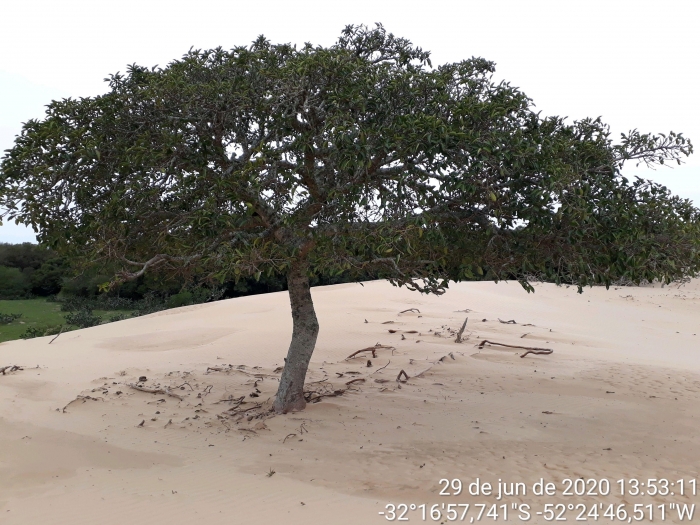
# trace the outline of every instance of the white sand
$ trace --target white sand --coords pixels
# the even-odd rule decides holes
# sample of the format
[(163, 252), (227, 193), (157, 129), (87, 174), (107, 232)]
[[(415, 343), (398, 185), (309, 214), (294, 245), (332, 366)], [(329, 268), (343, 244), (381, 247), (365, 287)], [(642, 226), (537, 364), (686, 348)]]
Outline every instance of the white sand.
[[(322, 330), (307, 381), (327, 380), (329, 391), (347, 388), (345, 382), (357, 377), (366, 377), (339, 397), (328, 397), (299, 413), (249, 421), (220, 416), (230, 405), (219, 400), (246, 396), (246, 408), (275, 395), (275, 368), (283, 363), (292, 330), (286, 293), (255, 296), (178, 309), (61, 335), (51, 346), (46, 338), (0, 344), (0, 365), (19, 364), (28, 368), (0, 377), (0, 524), (267, 524), (366, 524), (386, 522), (378, 514), (387, 503), (496, 503), (495, 497), (438, 497), (440, 478), (533, 483), (540, 478), (557, 483), (566, 478), (646, 478), (691, 479), (700, 476), (700, 281), (683, 286), (634, 288), (588, 289), (580, 296), (574, 288), (537, 285), (535, 294), (526, 294), (517, 283), (467, 283), (455, 285), (442, 297), (424, 296), (377, 282), (312, 289)], [(530, 504), (535, 512), (547, 503), (699, 503), (700, 497), (592, 497), (536, 496), (529, 494), (503, 501)], [(553, 355), (520, 357), (517, 349), (475, 346), (482, 339), (555, 349)], [(125, 385), (147, 375), (146, 385), (182, 386), (183, 401), (164, 395), (138, 392)], [(396, 346), (396, 351), (381, 349), (367, 369), (367, 357), (344, 361), (347, 354), (376, 343)], [(269, 374), (256, 382), (261, 397), (251, 398), (256, 378), (237, 371), (207, 372), (207, 367), (223, 367), (245, 365), (243, 372)], [(458, 329), (467, 314), (469, 339), (458, 345), (445, 328)], [(394, 378), (401, 368), (412, 378), (399, 388)], [(79, 400), (62, 409), (79, 395), (97, 400)], [(527, 523), (544, 523), (544, 518), (535, 516)], [(421, 378), (412, 376), (432, 366)]]

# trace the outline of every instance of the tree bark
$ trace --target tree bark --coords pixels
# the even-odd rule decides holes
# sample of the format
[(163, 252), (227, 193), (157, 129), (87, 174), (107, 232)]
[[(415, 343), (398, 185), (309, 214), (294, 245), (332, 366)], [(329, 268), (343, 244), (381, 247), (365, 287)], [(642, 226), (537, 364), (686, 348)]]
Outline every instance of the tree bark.
[(293, 333), (279, 387), (273, 407), (277, 413), (303, 410), (306, 405), (303, 393), (305, 379), (309, 363), (314, 350), (319, 330), (319, 326), (313, 305), (306, 265), (297, 263), (291, 268), (287, 277), (293, 322)]

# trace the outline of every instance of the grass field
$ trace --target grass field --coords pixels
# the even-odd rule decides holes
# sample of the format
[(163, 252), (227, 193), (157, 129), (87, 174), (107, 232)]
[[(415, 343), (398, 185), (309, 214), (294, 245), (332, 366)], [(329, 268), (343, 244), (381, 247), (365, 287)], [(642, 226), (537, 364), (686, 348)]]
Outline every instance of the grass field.
[[(42, 327), (65, 324), (64, 316), (67, 312), (60, 312), (61, 303), (48, 302), (44, 299), (24, 299), (22, 300), (0, 300), (0, 313), (11, 314), (22, 314), (22, 317), (9, 324), (0, 324), (0, 343), (12, 340), (19, 339), (21, 334), (29, 327)], [(130, 315), (129, 311), (107, 311), (95, 310), (93, 313), (102, 317), (103, 323), (107, 321), (109, 317), (118, 313)]]

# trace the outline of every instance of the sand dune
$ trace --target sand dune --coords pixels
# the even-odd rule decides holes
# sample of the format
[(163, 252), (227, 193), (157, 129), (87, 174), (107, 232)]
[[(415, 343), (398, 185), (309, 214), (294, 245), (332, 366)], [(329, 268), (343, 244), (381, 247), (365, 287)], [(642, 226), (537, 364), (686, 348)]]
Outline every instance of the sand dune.
[[(26, 524), (209, 523), (367, 524), (387, 521), (379, 513), (389, 503), (530, 504), (533, 515), (527, 523), (546, 523), (545, 517), (534, 514), (546, 504), (640, 504), (699, 503), (694, 495), (608, 496), (520, 495), (497, 501), (494, 496), (440, 496), (440, 479), (522, 482), (529, 488), (541, 478), (560, 485), (564, 479), (637, 478), (698, 479), (700, 464), (700, 280), (683, 286), (588, 289), (580, 296), (574, 288), (537, 284), (535, 294), (526, 294), (517, 283), (461, 283), (440, 297), (424, 296), (377, 282), (312, 289), (322, 331), (307, 380), (319, 401), (300, 413), (274, 417), (267, 411), (292, 332), (288, 300), (285, 293), (255, 296), (177, 309), (61, 335), (49, 346), (50, 337), (0, 344), (0, 366), (16, 364), (25, 368), (0, 376), (0, 524)], [(524, 350), (496, 346), (476, 347), (484, 339), (507, 344), (551, 348), (554, 354), (519, 357)], [(347, 360), (352, 352), (378, 343), (388, 347)], [(468, 315), (467, 340), (457, 345), (454, 334)], [(395, 379), (402, 368), (410, 378), (401, 384)], [(674, 510), (664, 521), (679, 522)], [(137, 391), (130, 384), (162, 392)], [(423, 522), (414, 510), (410, 522)]]

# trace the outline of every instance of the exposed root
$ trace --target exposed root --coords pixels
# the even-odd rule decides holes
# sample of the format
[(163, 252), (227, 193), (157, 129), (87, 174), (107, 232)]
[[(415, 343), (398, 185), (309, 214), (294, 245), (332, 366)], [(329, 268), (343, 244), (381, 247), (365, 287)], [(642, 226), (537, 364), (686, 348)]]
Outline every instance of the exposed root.
[(7, 373), (11, 373), (11, 372), (24, 370), (24, 368), (20, 366), (16, 365), (7, 365), (9, 366), (0, 367), (0, 372), (2, 375), (6, 375)]
[(552, 349), (529, 349), (519, 357), (523, 358), (530, 353), (540, 355), (548, 355), (554, 352), (553, 351)]
[(390, 349), (395, 350), (395, 347), (391, 346), (382, 345), (378, 343), (374, 347), (369, 347), (356, 351), (344, 359), (348, 360), (362, 353), (367, 352), (371, 352), (373, 359), (377, 357), (376, 351), (379, 349)]
[[(255, 372), (251, 373), (244, 370), (239, 367), (233, 367), (233, 365), (229, 365), (224, 367), (208, 367), (205, 374), (209, 374), (211, 372), (232, 372), (230, 371), (241, 373), (245, 375), (259, 379), (263, 379), (266, 377), (276, 377), (276, 376), (259, 372)], [(277, 373), (283, 369), (283, 367), (280, 367), (274, 371)]]
[(297, 436), (298, 435), (294, 433), (290, 433), (292, 434), (289, 434), (284, 438), (282, 442), (283, 444), (285, 443), (287, 439)]
[(547, 355), (553, 353), (552, 349), (533, 347), (528, 347), (517, 345), (512, 345), (494, 342), (493, 341), (483, 340), (478, 346), (479, 349), (484, 348), (484, 345), (487, 344), (495, 345), (512, 348), (518, 348), (528, 350), (520, 356), (522, 358), (531, 353), (541, 355)]
[(94, 401), (103, 401), (103, 398), (97, 398), (87, 395), (89, 396), (84, 396), (78, 395), (76, 398), (65, 405), (62, 410), (63, 413), (66, 413), (66, 409), (75, 402), (82, 401), (83, 404), (89, 400)]
[[(308, 389), (304, 391), (304, 397), (307, 403), (318, 402), (325, 397), (336, 397), (344, 394), (346, 390), (338, 389), (334, 389), (333, 385), (329, 383), (321, 383), (319, 389)], [(358, 378), (351, 381), (347, 384), (357, 381), (364, 381), (364, 378)]]
[[(409, 380), (409, 377), (406, 372), (402, 369), (397, 376), (396, 381), (399, 382), (405, 382)], [(402, 376), (406, 379), (402, 381), (401, 379)]]
[(148, 393), (166, 395), (170, 396), (182, 401), (184, 398), (181, 396), (172, 392), (169, 388), (151, 388), (145, 387), (130, 383), (127, 383), (127, 386), (133, 389), (144, 392)]
[(352, 384), (360, 382), (361, 383), (365, 382), (367, 380), (364, 378), (355, 378), (357, 379), (353, 379), (345, 383), (347, 387), (348, 386)]
[(391, 362), (391, 360), (389, 360), (389, 362), (385, 365), (384, 366), (379, 368), (373, 372), (371, 373), (375, 373), (380, 371), (387, 367)]

